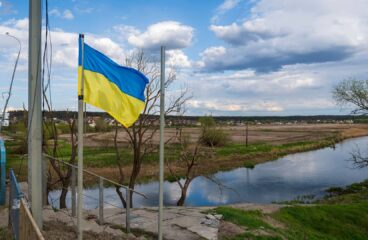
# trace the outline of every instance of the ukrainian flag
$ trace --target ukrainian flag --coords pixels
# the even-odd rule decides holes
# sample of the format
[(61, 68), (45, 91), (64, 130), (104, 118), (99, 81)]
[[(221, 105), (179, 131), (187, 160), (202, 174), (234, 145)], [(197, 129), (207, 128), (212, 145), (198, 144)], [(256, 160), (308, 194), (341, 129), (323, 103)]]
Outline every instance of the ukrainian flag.
[[(78, 96), (81, 96), (81, 86), (82, 72), (83, 70), (84, 92), (83, 101), (106, 111), (125, 127), (130, 127), (138, 118), (145, 106), (145, 99), (144, 92), (146, 85), (149, 81), (145, 75), (138, 71), (132, 68), (121, 66), (116, 63), (103, 54), (83, 42), (82, 35), (79, 38), (78, 89)], [(84, 52), (82, 52), (82, 43)], [(82, 61), (82, 55), (83, 53), (83, 64)]]

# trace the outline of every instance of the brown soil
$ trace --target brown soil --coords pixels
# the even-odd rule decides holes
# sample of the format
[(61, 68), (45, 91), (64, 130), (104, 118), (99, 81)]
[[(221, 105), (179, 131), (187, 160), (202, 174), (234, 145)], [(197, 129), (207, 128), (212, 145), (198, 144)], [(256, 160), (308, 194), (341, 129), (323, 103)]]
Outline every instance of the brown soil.
[(230, 239), (238, 235), (245, 233), (246, 231), (245, 229), (237, 225), (230, 222), (225, 221), (221, 221), (218, 234), (219, 239)]
[[(279, 125), (265, 124), (263, 125), (253, 125), (249, 126), (248, 139), (250, 144), (253, 143), (264, 142), (274, 144), (290, 143), (291, 142), (311, 140), (320, 140), (326, 137), (331, 136), (339, 132), (342, 133), (347, 132), (350, 134), (356, 130), (358, 135), (362, 130), (368, 133), (368, 125), (360, 124), (311, 124), (289, 125)], [(108, 132), (104, 133), (89, 133), (85, 135), (85, 141), (83, 145), (93, 147), (104, 147), (113, 146), (113, 140), (114, 132)], [(222, 129), (227, 132), (232, 142), (241, 143), (245, 143), (245, 127), (233, 126), (235, 127), (223, 127)], [(193, 128), (184, 128), (183, 132), (189, 136), (191, 142), (195, 142), (198, 138), (200, 134), (200, 128), (191, 127)], [(124, 130), (120, 130), (118, 134), (118, 143), (127, 145), (128, 141), (128, 135)], [(173, 138), (176, 134), (176, 128), (165, 128), (165, 141)], [(157, 131), (153, 138), (153, 143), (158, 144), (159, 142), (159, 132)], [(69, 135), (66, 134), (59, 137), (69, 141)], [(148, 136), (150, 131), (149, 129), (147, 134)]]

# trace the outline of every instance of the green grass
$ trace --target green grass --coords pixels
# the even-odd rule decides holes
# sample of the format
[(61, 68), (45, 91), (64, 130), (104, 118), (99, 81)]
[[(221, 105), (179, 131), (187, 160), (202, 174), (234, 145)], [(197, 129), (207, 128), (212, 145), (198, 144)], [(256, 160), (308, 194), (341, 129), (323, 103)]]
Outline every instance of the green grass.
[[(330, 240), (350, 239), (359, 240), (368, 239), (368, 202), (348, 204), (338, 204), (311, 206), (297, 206), (285, 207), (274, 213), (267, 216), (274, 218), (285, 226), (285, 228), (275, 228), (266, 223), (263, 219), (264, 215), (259, 211), (248, 211), (227, 207), (220, 207), (215, 209), (216, 213), (223, 215), (224, 220), (245, 227), (246, 233), (230, 238), (223, 238), (232, 240), (239, 239), (273, 239), (318, 240), (323, 239)], [(254, 234), (257, 229), (262, 229), (268, 233), (265, 235)]]
[(277, 236), (262, 236), (264, 235), (259, 236), (249, 233), (244, 233), (231, 238), (223, 238), (223, 240), (245, 240), (243, 239), (250, 240), (284, 240), (281, 237)]
[(318, 203), (345, 203), (343, 204), (352, 203), (356, 203), (367, 202), (368, 200), (368, 179), (360, 183), (355, 183), (351, 185), (344, 188), (337, 187), (339, 188), (334, 187), (327, 190), (325, 191), (329, 194), (323, 199), (318, 201)]
[[(241, 209), (226, 207), (220, 207), (215, 209), (216, 213), (223, 214), (225, 220), (246, 228), (246, 233), (230, 238), (224, 238), (233, 240), (240, 239), (273, 239), (318, 240), (322, 239), (331, 240), (342, 240), (346, 239), (359, 240), (368, 239), (368, 179), (364, 182), (353, 184), (344, 188), (332, 188), (327, 191), (331, 193), (326, 198), (317, 202), (313, 205), (305, 206), (295, 205), (285, 207), (274, 213), (270, 214), (263, 214), (258, 211), (245, 211)], [(264, 220), (265, 217), (272, 218), (286, 227), (278, 228), (268, 225)], [(254, 229), (264, 229), (271, 235), (254, 235)]]
[(215, 212), (223, 215), (223, 219), (225, 220), (241, 226), (245, 226), (250, 229), (265, 228), (271, 228), (270, 225), (269, 225), (262, 220), (262, 214), (261, 212), (257, 210), (253, 211), (247, 211), (239, 209), (237, 209), (229, 207), (219, 207), (215, 209)]
[(237, 154), (241, 155), (245, 154), (258, 153), (262, 153), (271, 151), (273, 147), (272, 145), (264, 143), (251, 144), (247, 147), (243, 144), (231, 143), (233, 144), (228, 144), (222, 147), (220, 147), (216, 149), (216, 153), (221, 156), (227, 156)]
[(277, 145), (273, 145), (265, 143), (259, 143), (251, 144), (247, 147), (243, 144), (234, 143), (223, 146), (216, 149), (216, 153), (221, 156), (239, 155), (254, 154), (264, 153), (271, 152), (283, 152), (288, 151), (292, 149), (307, 149), (305, 150), (311, 149), (317, 146), (326, 146), (330, 145), (334, 142), (334, 138), (327, 138), (320, 141), (302, 141), (283, 144)]
[(307, 207), (303, 206), (295, 206), (283, 208), (279, 211), (271, 216), (287, 225), (287, 229), (280, 232), (289, 239), (308, 239), (312, 240), (327, 239), (357, 239), (368, 239), (368, 202), (363, 203), (328, 205), (324, 205)]
[(7, 228), (0, 228), (0, 239), (3, 240), (9, 240), (13, 239), (10, 232), (9, 232)]

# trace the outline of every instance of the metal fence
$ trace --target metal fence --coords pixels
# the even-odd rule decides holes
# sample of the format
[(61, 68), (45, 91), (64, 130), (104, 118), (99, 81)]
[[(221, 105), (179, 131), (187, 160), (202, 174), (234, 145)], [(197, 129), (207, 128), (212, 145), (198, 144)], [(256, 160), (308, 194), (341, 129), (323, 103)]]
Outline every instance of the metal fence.
[[(99, 192), (98, 199), (99, 204), (98, 223), (100, 224), (104, 224), (104, 203), (106, 203), (104, 199), (104, 188), (105, 182), (125, 189), (125, 196), (127, 200), (126, 203), (125, 214), (126, 218), (125, 220), (126, 226), (126, 230), (129, 234), (130, 230), (130, 223), (131, 217), (130, 212), (131, 208), (129, 198), (130, 198), (130, 194), (134, 193), (138, 195), (147, 199), (146, 195), (142, 193), (123, 185), (85, 169), (83, 169), (83, 172), (93, 176), (98, 179)], [(51, 156), (46, 154), (43, 155), (48, 159), (54, 160), (66, 165), (67, 166), (72, 167), (71, 186), (71, 204), (72, 216), (75, 217), (76, 215), (76, 190), (77, 178), (76, 174), (77, 172), (78, 166), (69, 163), (57, 158)]]
[(9, 203), (9, 223), (15, 240), (29, 240), (27, 239), (43, 240), (44, 239), (39, 229), (35, 223), (32, 216), (29, 211), (28, 206), (24, 198), (24, 195), (21, 190), (18, 183), (13, 170), (11, 169), (9, 174), (10, 180)]
[(5, 205), (6, 199), (6, 152), (4, 142), (4, 140), (0, 138), (0, 205)]

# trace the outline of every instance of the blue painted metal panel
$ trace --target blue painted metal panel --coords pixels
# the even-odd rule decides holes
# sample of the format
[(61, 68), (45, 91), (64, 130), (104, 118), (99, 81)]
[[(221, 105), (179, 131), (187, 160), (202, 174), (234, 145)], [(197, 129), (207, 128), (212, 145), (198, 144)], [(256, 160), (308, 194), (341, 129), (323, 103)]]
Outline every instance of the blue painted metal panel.
[(9, 174), (10, 180), (10, 189), (9, 193), (10, 195), (9, 199), (10, 199), (9, 205), (10, 213), (10, 221), (12, 228), (14, 238), (17, 240), (19, 239), (19, 215), (20, 201), (23, 196), (24, 196), (20, 189), (19, 185), (15, 176), (13, 169), (11, 169)]
[(1, 137), (0, 140), (0, 205), (5, 205), (6, 197), (6, 153), (4, 141)]

